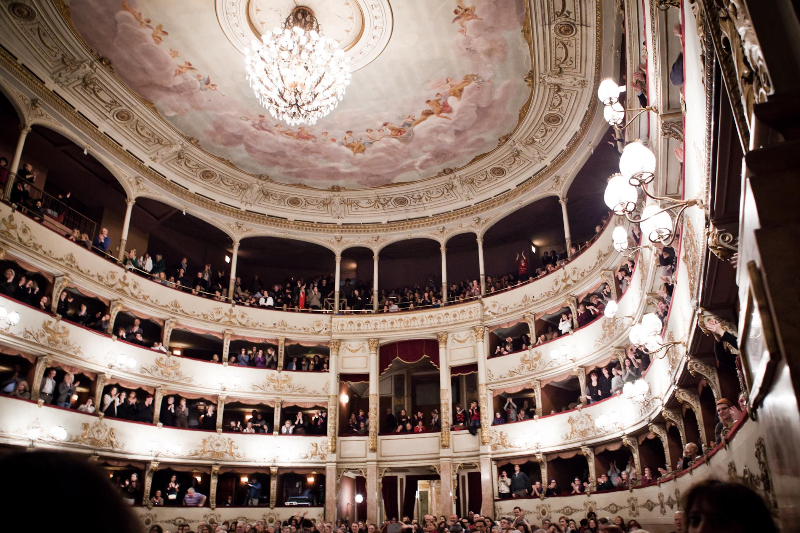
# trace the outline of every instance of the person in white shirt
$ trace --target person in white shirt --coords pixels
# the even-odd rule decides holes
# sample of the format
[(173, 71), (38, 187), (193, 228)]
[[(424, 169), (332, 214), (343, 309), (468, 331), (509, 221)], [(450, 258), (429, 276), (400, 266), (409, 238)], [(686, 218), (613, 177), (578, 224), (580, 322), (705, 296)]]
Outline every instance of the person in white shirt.
[(94, 399), (91, 398), (87, 399), (86, 403), (79, 406), (77, 410), (80, 412), (84, 412), (87, 413), (92, 414), (95, 412), (95, 408), (93, 404), (93, 400)]
[(293, 434), (294, 430), (294, 424), (293, 426), (291, 420), (286, 420), (285, 424), (281, 428), (281, 434)]
[(559, 323), (559, 329), (561, 336), (566, 335), (572, 332), (573, 325), (571, 317), (568, 313), (562, 313), (560, 322)]
[(120, 402), (118, 390), (116, 387), (112, 387), (107, 394), (103, 395), (102, 408), (102, 412), (106, 413), (105, 412), (108, 407), (113, 400), (118, 406)]
[(55, 390), (56, 384), (55, 379), (56, 373), (56, 369), (50, 369), (45, 376), (43, 380), (42, 385), (39, 396), (41, 400), (43, 400), (45, 404), (51, 404), (53, 399), (53, 395)]

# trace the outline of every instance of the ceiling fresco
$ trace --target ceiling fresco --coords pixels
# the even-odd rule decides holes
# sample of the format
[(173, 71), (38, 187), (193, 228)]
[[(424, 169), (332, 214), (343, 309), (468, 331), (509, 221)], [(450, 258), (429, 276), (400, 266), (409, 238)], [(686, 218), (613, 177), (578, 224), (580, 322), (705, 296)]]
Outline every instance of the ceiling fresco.
[[(468, 164), (472, 159), (497, 147), (499, 138), (513, 131), (532, 92), (524, 78), (531, 69), (531, 48), (522, 31), (526, 14), (525, 0), (472, 0), (468, 6), (459, 0), (407, 0), (391, 3), (391, 28), (383, 30), (383, 48), (359, 46), (359, 40), (377, 38), (376, 27), (364, 27), (379, 19), (373, 15), (380, 0), (315, 0), (322, 29), (355, 53), (370, 53), (368, 62), (353, 58), (358, 67), (339, 107), (315, 125), (291, 128), (269, 116), (257, 101), (245, 78), (244, 59), (211, 0), (70, 0), (71, 23), (90, 48), (112, 61), (117, 76), (141, 97), (153, 103), (161, 116), (186, 136), (196, 138), (204, 149), (246, 171), (279, 182), (322, 188), (369, 188), (416, 181)], [(295, 2), (251, 0), (246, 10), (252, 33), (267, 31), (288, 12)], [(224, 0), (232, 5), (244, 0)]]

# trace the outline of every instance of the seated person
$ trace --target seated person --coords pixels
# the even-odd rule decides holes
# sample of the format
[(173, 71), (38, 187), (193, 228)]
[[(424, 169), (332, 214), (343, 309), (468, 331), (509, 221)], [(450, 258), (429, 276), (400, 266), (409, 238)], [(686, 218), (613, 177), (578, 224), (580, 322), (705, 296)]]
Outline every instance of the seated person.
[(738, 409), (735, 409), (732, 402), (726, 398), (721, 398), (716, 404), (716, 410), (719, 420), (715, 428), (715, 440), (716, 444), (721, 443), (723, 438), (727, 438), (729, 432), (733, 425), (737, 422), (738, 418), (741, 414)]
[(496, 412), (495, 418), (493, 420), (492, 424), (494, 425), (498, 425), (505, 424), (505, 419), (502, 417), (500, 412)]
[(615, 486), (613, 484), (606, 474), (602, 474), (600, 477), (599, 482), (597, 486), (597, 491), (614, 490)]

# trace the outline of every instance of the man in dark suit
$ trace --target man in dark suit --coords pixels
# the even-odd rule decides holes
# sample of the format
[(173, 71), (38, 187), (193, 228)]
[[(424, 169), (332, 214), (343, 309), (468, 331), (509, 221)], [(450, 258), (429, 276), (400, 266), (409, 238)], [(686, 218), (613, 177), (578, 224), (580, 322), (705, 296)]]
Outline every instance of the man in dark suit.
[(137, 419), (138, 411), (136, 392), (131, 391), (126, 402), (119, 406), (117, 413), (118, 417), (125, 420), (135, 421)]
[(106, 254), (110, 246), (110, 239), (108, 236), (108, 228), (102, 228), (101, 231), (92, 243), (94, 251), (102, 254)]
[(152, 423), (154, 419), (154, 413), (153, 396), (148, 394), (144, 402), (139, 405), (136, 417), (136, 421), (141, 422), (148, 423)]

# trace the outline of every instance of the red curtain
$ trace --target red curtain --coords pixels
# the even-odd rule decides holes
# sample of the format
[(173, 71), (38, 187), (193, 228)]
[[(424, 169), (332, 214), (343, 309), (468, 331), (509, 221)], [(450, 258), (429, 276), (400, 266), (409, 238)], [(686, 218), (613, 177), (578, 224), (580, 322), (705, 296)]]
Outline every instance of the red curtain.
[(437, 340), (427, 339), (402, 341), (385, 345), (379, 347), (379, 372), (382, 374), (391, 364), (395, 359), (399, 359), (407, 363), (414, 363), (426, 356), (438, 369), (439, 365), (439, 349)]
[[(357, 476), (355, 479), (355, 488), (356, 494), (360, 494), (364, 496), (363, 500), (360, 504), (356, 503), (358, 514), (359, 520), (362, 520), (366, 522), (367, 514), (368, 498), (371, 497), (367, 494), (366, 487), (366, 478), (362, 476)], [(356, 517), (350, 517), (354, 519)]]
[(407, 516), (412, 520), (414, 517), (414, 509), (416, 502), (416, 494), (418, 487), (418, 481), (425, 480), (438, 480), (440, 476), (431, 474), (429, 475), (406, 476), (403, 501), (403, 516)]
[(467, 512), (471, 511), (476, 514), (480, 514), (482, 505), (482, 489), (481, 472), (469, 472), (467, 475), (467, 480), (469, 495)]
[(384, 476), (382, 479), (382, 494), (385, 512), (388, 520), (395, 518), (400, 519), (398, 505), (398, 476)]
[(355, 383), (364, 382), (369, 382), (369, 374), (340, 374), (339, 377), (340, 382), (351, 382)]
[(478, 368), (477, 364), (473, 363), (474, 364), (470, 364), (464, 365), (451, 367), (451, 376), (466, 375), (472, 373), (478, 373)]

